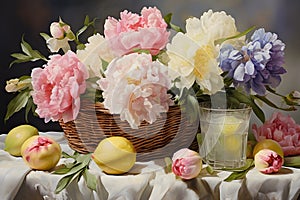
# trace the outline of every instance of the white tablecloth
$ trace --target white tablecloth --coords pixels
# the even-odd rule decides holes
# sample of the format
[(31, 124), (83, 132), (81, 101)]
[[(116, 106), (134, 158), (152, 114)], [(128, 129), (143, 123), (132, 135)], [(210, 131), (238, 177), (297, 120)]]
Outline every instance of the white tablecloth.
[[(89, 200), (116, 199), (120, 200), (149, 199), (155, 200), (164, 199), (178, 200), (209, 199), (279, 199), (286, 200), (291, 199), (295, 200), (300, 198), (300, 169), (288, 168), (282, 168), (279, 173), (271, 175), (267, 175), (260, 173), (254, 169), (249, 172), (244, 180), (235, 180), (231, 182), (222, 181), (231, 173), (222, 171), (214, 175), (209, 175), (205, 173), (201, 173), (199, 177), (188, 181), (183, 181), (177, 178), (171, 173), (166, 174), (163, 169), (164, 163), (160, 160), (142, 163), (138, 161), (129, 174), (123, 175), (107, 175), (101, 172), (97, 165), (92, 161), (90, 165), (90, 172), (96, 175), (98, 179), (97, 187), (97, 191), (93, 191), (88, 188), (82, 178), (78, 183), (74, 182), (67, 188), (58, 194), (54, 193), (57, 183), (62, 176), (52, 174), (48, 172), (30, 170), (20, 157), (13, 157), (4, 151), (4, 142), (6, 135), (0, 135), (0, 183), (2, 183), (0, 189), (0, 195), (1, 199), (20, 199), (24, 200), (47, 199), (65, 199), (80, 200), (85, 199)], [(73, 151), (69, 147), (62, 133), (58, 132), (39, 133), (39, 134), (51, 136), (61, 144), (62, 150), (72, 155)], [(68, 162), (64, 159), (61, 159), (59, 163)]]

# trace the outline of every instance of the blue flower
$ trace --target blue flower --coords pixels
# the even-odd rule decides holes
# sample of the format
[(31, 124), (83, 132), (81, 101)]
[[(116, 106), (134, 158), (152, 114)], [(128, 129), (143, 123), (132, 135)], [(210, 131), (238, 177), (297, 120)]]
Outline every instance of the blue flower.
[(284, 51), (285, 45), (282, 41), (278, 39), (277, 34), (268, 32), (267, 32), (262, 28), (255, 31), (251, 37), (250, 42), (244, 46), (239, 50), (235, 49), (232, 45), (225, 45), (221, 48), (219, 58), (220, 66), (223, 71), (228, 72), (227, 77), (233, 78), (233, 82), (234, 86), (242, 86), (249, 94), (251, 89), (259, 95), (265, 95), (266, 91), (266, 86), (270, 86), (274, 88), (280, 84), (281, 80), (280, 75), (286, 73), (286, 71), (282, 66), (284, 62)]

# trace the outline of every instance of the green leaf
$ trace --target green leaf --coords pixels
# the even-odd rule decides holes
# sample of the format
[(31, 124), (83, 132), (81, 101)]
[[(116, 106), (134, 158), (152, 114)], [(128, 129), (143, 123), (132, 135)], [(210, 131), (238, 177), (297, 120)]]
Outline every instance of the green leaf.
[(83, 176), (88, 187), (89, 188), (92, 190), (95, 190), (96, 192), (97, 182), (97, 177), (89, 172), (87, 168), (86, 168), (83, 173)]
[(102, 70), (105, 71), (106, 71), (107, 67), (109, 63), (110, 62), (104, 61), (106, 60), (101, 59), (102, 65)]
[(265, 121), (265, 117), (264, 113), (260, 107), (256, 104), (252, 96), (248, 96), (245, 94), (237, 90), (233, 89), (229, 91), (229, 96), (232, 96), (238, 100), (239, 102), (244, 103), (252, 107), (253, 112), (254, 112), (259, 119), (263, 122)]
[(7, 111), (4, 120), (6, 121), (15, 113), (19, 111), (26, 106), (27, 103), (29, 98), (31, 97), (30, 92), (29, 90), (24, 90), (22, 91), (10, 101), (7, 107)]
[(75, 174), (72, 174), (65, 176), (61, 179), (59, 181), (56, 187), (55, 192), (57, 194), (67, 187), (70, 183), (76, 179), (78, 179), (79, 175), (83, 172), (80, 170)]
[(65, 158), (70, 158), (74, 159), (74, 163), (68, 163), (63, 167), (54, 171), (53, 173), (58, 174), (66, 174), (59, 182), (57, 186), (56, 191), (58, 193), (65, 188), (73, 181), (78, 180), (76, 181), (80, 180), (81, 176), (84, 176), (84, 178), (89, 188), (94, 189), (96, 189), (96, 185), (97, 181), (96, 177), (88, 172), (89, 166), (89, 164), (91, 160), (91, 154), (81, 154), (75, 151), (72, 156), (66, 153), (67, 152), (62, 152), (62, 157)]
[(65, 158), (71, 158), (75, 159), (74, 156), (70, 155), (67, 153), (63, 151), (62, 153), (62, 157)]
[[(245, 178), (245, 177), (249, 170), (250, 171), (253, 167), (254, 169), (254, 163), (253, 159), (247, 159), (247, 161), (245, 165), (246, 166), (240, 167), (242, 168), (238, 168), (227, 170), (230, 171), (234, 171), (225, 179), (224, 180), (224, 181), (229, 182), (233, 180), (241, 179)], [(225, 168), (224, 170), (226, 170)]]
[(280, 110), (287, 111), (293, 111), (296, 109), (293, 107), (289, 107), (283, 108), (278, 106), (267, 98), (268, 97), (256, 95), (254, 97), (258, 99), (259, 99), (265, 103), (269, 106)]
[(15, 64), (23, 63), (31, 61), (31, 57), (26, 58), (28, 59), (17, 59), (11, 62), (9, 66), (10, 67)]
[(248, 34), (250, 32), (256, 27), (254, 26), (251, 27), (245, 31), (236, 35), (230, 37), (224, 38), (219, 39), (215, 41), (215, 45), (220, 44), (227, 40), (232, 39), (238, 38)]
[(224, 180), (224, 181), (229, 182), (233, 180), (241, 179), (245, 178), (246, 175), (249, 170), (246, 170), (244, 171), (230, 173), (232, 174), (230, 175), (225, 179)]
[(201, 133), (198, 133), (196, 136), (198, 144), (201, 145), (203, 142), (203, 137)]
[(172, 171), (172, 161), (170, 157), (166, 157), (164, 158), (165, 164), (165, 172), (167, 173), (171, 173)]
[(67, 166), (61, 168), (54, 170), (56, 171), (51, 172), (54, 174), (64, 174), (68, 173), (71, 169), (70, 167), (65, 167)]
[(69, 171), (66, 175), (73, 175), (77, 173), (82, 170), (82, 169), (86, 167), (86, 165), (82, 163), (76, 163)]
[(22, 37), (22, 39), (21, 46), (22, 50), (25, 54), (30, 56), (32, 51), (33, 51), (33, 50), (29, 43), (27, 43), (24, 39), (24, 37)]
[(229, 169), (226, 168), (222, 170), (230, 171), (232, 171), (239, 172), (244, 171), (252, 167), (253, 165), (254, 167), (254, 160), (252, 159), (247, 159), (245, 165), (241, 167), (237, 168)]
[(171, 23), (172, 15), (174, 14), (170, 13), (166, 15), (165, 14), (164, 19), (168, 26), (169, 27), (177, 32), (184, 32), (180, 27)]
[(85, 165), (88, 165), (91, 160), (91, 154), (81, 154), (77, 157), (76, 161), (81, 163)]
[(206, 167), (206, 171), (211, 175), (214, 173), (214, 169), (209, 165)]
[(84, 20), (84, 24), (85, 26), (89, 26), (90, 22), (90, 19), (88, 15), (87, 14)]
[(46, 41), (51, 38), (48, 34), (44, 33), (40, 33), (40, 37), (41, 35), (44, 39)]
[(19, 60), (27, 60), (31, 58), (32, 57), (30, 57), (27, 55), (20, 53), (15, 53), (11, 54), (11, 56)]
[(25, 110), (25, 121), (28, 122), (28, 118), (29, 112), (34, 111), (36, 107), (36, 106), (33, 102), (33, 100), (31, 96), (29, 99), (28, 97), (28, 99)]
[(284, 164), (282, 165), (289, 167), (291, 167), (300, 168), (300, 156), (288, 156), (284, 157)]

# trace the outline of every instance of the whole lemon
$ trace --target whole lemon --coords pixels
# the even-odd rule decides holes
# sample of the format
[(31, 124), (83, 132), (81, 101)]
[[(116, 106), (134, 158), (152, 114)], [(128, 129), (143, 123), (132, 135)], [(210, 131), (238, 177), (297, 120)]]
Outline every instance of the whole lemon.
[(26, 140), (23, 144), (21, 148), (21, 154), (23, 159), (32, 169), (43, 170), (47, 170), (51, 169), (56, 166), (61, 157), (62, 151), (60, 145), (53, 139), (47, 136), (41, 136), (37, 135), (39, 136), (33, 136)]
[(35, 127), (30, 125), (24, 124), (26, 125), (20, 125), (10, 130), (5, 139), (5, 146), (4, 150), (10, 153), (11, 155), (16, 156), (21, 156), (21, 147), (24, 142), (29, 138), (35, 135), (39, 135), (38, 129)]
[(253, 158), (257, 152), (258, 153), (260, 150), (264, 149), (268, 149), (274, 151), (283, 158), (284, 157), (284, 153), (281, 146), (280, 145), (277, 141), (270, 139), (264, 139), (260, 141), (254, 146), (253, 153)]
[(92, 158), (95, 162), (102, 170), (108, 174), (122, 174), (127, 172), (132, 168), (135, 163), (136, 159), (136, 152), (133, 145), (132, 144), (129, 140), (123, 137), (119, 136), (111, 136), (113, 137), (106, 138), (99, 142), (99, 143), (92, 155)]

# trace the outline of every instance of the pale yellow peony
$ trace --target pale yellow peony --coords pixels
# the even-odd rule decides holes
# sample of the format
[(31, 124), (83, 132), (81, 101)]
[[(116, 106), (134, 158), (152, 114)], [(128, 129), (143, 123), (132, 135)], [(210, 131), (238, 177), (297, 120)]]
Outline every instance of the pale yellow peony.
[(85, 64), (85, 65), (88, 69), (89, 73), (89, 77), (102, 77), (102, 74), (104, 71), (103, 67), (102, 69), (103, 60), (108, 63), (115, 57), (110, 49), (109, 50), (108, 44), (104, 37), (98, 33), (88, 38), (88, 42), (86, 45), (85, 49), (81, 50), (77, 50), (77, 55), (81, 62)]
[[(173, 38), (170, 44), (167, 45), (167, 53), (170, 58), (170, 62), (168, 63), (170, 76), (175, 79), (180, 76), (183, 77), (177, 86), (181, 88), (185, 87), (190, 88), (193, 84), (195, 82), (200, 85), (201, 89), (207, 94), (213, 94), (222, 89), (224, 85), (223, 80), (220, 74), (222, 73), (221, 69), (219, 68), (217, 59), (220, 47), (220, 45), (215, 43), (216, 40), (237, 35), (238, 33), (236, 28), (234, 19), (224, 12), (214, 12), (210, 10), (204, 13), (200, 19), (193, 17), (186, 20), (186, 33), (177, 33)], [(243, 39), (242, 38), (225, 41), (237, 45), (242, 43)]]

